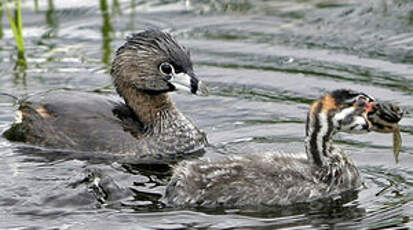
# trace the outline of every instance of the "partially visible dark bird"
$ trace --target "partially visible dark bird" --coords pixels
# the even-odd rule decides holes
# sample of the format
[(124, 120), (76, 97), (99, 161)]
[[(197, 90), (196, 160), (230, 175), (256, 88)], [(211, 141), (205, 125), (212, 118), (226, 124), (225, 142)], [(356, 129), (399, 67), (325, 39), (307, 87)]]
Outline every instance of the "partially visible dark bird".
[[(307, 116), (305, 146), (306, 153), (292, 154), (294, 153), (270, 152), (262, 154), (252, 154), (228, 156), (218, 160), (205, 159), (180, 162), (176, 167), (172, 178), (166, 189), (165, 200), (169, 205), (177, 207), (222, 207), (263, 206), (276, 206), (310, 202), (319, 199), (326, 198), (359, 188), (361, 183), (358, 169), (344, 151), (333, 145), (333, 137), (337, 132), (360, 133), (366, 133), (372, 129), (379, 131), (381, 127), (374, 127), (380, 119), (384, 119), (389, 123), (399, 122), (401, 115), (399, 109), (387, 110), (382, 109), (374, 99), (366, 94), (349, 90), (337, 90), (325, 95), (313, 103)], [(391, 114), (389, 116), (369, 114), (378, 112)], [(368, 117), (374, 117), (377, 121), (372, 124)]]
[(53, 148), (92, 152), (103, 152), (128, 156), (131, 159), (153, 159), (162, 161), (163, 158), (173, 159), (197, 153), (202, 153), (207, 141), (205, 134), (201, 131), (177, 109), (168, 93), (179, 89), (186, 90), (194, 94), (207, 94), (207, 87), (196, 78), (188, 50), (179, 44), (169, 34), (156, 29), (150, 29), (143, 32), (137, 33), (127, 38), (125, 43), (117, 50), (113, 60), (111, 73), (117, 91), (124, 101), (117, 97), (110, 97), (94, 93), (78, 92), (63, 90), (57, 90), (35, 95), (21, 101), (18, 111), (18, 118), (9, 130), (4, 133), (5, 137), (12, 141), (18, 141)]

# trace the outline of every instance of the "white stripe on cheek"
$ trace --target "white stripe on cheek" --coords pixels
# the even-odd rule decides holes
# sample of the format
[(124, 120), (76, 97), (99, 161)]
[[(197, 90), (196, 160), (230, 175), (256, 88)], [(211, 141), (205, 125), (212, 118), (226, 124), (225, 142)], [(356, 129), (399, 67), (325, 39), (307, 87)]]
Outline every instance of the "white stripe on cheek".
[(357, 125), (357, 127), (353, 129), (359, 131), (364, 130), (364, 126), (368, 124), (367, 123), (365, 119), (364, 118), (360, 116), (355, 116), (357, 117), (354, 117), (353, 121), (349, 126), (349, 127), (353, 127), (353, 126)]
[(338, 113), (335, 114), (334, 119), (334, 120), (339, 121), (343, 120), (346, 117), (350, 114), (354, 112), (355, 108), (354, 107), (350, 107), (345, 109), (344, 109)]

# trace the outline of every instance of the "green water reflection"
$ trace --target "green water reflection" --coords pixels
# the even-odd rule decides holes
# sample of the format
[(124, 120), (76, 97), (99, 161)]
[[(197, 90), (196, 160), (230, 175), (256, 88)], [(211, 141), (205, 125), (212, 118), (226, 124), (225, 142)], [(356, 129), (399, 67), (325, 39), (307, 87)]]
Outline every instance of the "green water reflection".
[[(3, 3), (1, 1), (0, 3), (0, 22), (2, 21), (4, 13)], [(4, 24), (0, 23), (0, 38), (1, 40), (4, 36), (3, 29), (3, 25)]]
[[(108, 66), (110, 65), (110, 56), (112, 52), (111, 46), (110, 43), (112, 42), (113, 38), (113, 27), (111, 23), (111, 16), (109, 12), (109, 9), (107, 0), (100, 0), (100, 8), (102, 16), (103, 21), (101, 29), (102, 37), (103, 42), (102, 47), (103, 54), (102, 61), (104, 63)], [(118, 5), (118, 2), (117, 4), (113, 4), (114, 8), (116, 8), (115, 5)], [(118, 1), (113, 1), (116, 2)]]
[(137, 4), (136, 1), (137, 0), (131, 0), (130, 3), (130, 17), (129, 21), (127, 25), (127, 29), (130, 30), (134, 30), (135, 28), (136, 9)]
[(54, 0), (48, 0), (48, 7), (45, 14), (45, 21), (49, 29), (42, 37), (48, 39), (46, 38), (56, 37), (58, 32), (59, 23), (58, 21), (58, 17), (55, 12)]
[(122, 13), (119, 1), (117, 0), (113, 0), (112, 3), (112, 14), (115, 15), (122, 15)]
[(39, 10), (39, 4), (38, 0), (34, 0), (34, 11), (37, 13)]

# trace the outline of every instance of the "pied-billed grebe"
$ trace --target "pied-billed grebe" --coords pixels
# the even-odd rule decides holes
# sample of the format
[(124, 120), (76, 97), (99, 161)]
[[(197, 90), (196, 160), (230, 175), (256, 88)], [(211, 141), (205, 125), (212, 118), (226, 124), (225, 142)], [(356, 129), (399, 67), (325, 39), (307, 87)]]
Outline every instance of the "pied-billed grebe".
[(169, 34), (156, 29), (150, 29), (143, 32), (137, 33), (127, 38), (126, 42), (118, 49), (113, 60), (111, 72), (116, 89), (125, 102), (118, 98), (105, 96), (92, 93), (58, 90), (36, 95), (21, 101), (18, 112), (20, 119), (8, 130), (3, 135), (8, 139), (53, 148), (92, 152), (102, 152), (127, 155), (137, 159), (172, 159), (194, 153), (201, 153), (207, 142), (205, 134), (201, 131), (176, 108), (168, 93), (180, 89), (187, 90), (194, 94), (207, 94), (207, 87), (196, 78), (188, 50), (179, 44)]
[[(376, 103), (373, 98), (363, 93), (354, 92), (349, 90), (337, 90), (325, 95), (313, 103), (307, 116), (305, 146), (307, 156), (303, 154), (297, 154), (273, 152), (262, 154), (249, 154), (237, 156), (228, 156), (218, 160), (211, 160), (207, 159), (192, 161), (184, 161), (177, 165), (172, 178), (166, 190), (165, 199), (168, 204), (177, 207), (208, 207), (277, 206), (308, 202), (361, 187), (361, 183), (358, 169), (342, 150), (332, 145), (332, 138), (336, 132), (365, 133), (371, 129), (373, 124), (368, 120), (367, 114), (374, 110)], [(398, 122), (401, 117), (399, 113), (395, 119), (389, 118), (393, 122)]]

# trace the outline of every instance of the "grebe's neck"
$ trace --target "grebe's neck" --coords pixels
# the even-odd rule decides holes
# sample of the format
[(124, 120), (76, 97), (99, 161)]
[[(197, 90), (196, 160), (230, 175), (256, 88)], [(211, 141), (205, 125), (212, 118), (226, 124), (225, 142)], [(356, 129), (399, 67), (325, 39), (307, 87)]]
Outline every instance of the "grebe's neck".
[(333, 147), (332, 144), (332, 139), (336, 131), (332, 120), (331, 115), (326, 109), (326, 105), (323, 105), (321, 100), (312, 105), (310, 111), (307, 116), (306, 127), (305, 149), (307, 154), (308, 159), (316, 166), (323, 167), (328, 164), (331, 157)]
[[(173, 159), (186, 156), (184, 153), (202, 153), (207, 141), (205, 134), (202, 132), (176, 108), (170, 96), (166, 93), (155, 95), (150, 95), (138, 92), (136, 90), (127, 88), (126, 90), (131, 90), (128, 95), (128, 97), (124, 97), (126, 104), (132, 109), (143, 126), (142, 134), (146, 136), (145, 140), (149, 150), (147, 150), (155, 154), (161, 150), (163, 154), (167, 155)], [(124, 92), (119, 94), (125, 96)]]
[(167, 93), (157, 94), (152, 95), (137, 91), (133, 87), (127, 88), (126, 87), (121, 90), (118, 89), (119, 94), (123, 97), (127, 105), (133, 110), (137, 117), (146, 128), (156, 126), (163, 121), (161, 120), (167, 119), (168, 114), (173, 113), (177, 110), (174, 105), (171, 98)]

